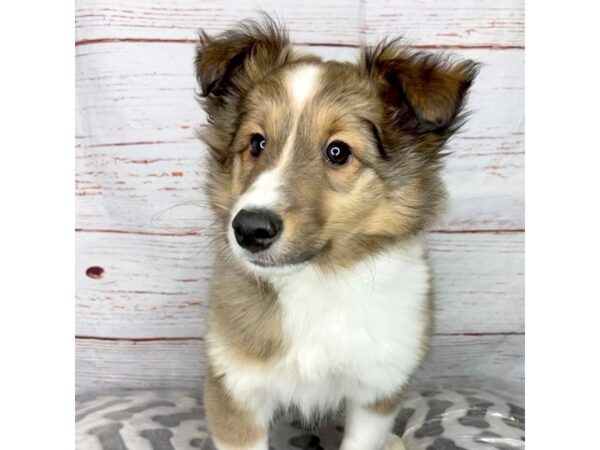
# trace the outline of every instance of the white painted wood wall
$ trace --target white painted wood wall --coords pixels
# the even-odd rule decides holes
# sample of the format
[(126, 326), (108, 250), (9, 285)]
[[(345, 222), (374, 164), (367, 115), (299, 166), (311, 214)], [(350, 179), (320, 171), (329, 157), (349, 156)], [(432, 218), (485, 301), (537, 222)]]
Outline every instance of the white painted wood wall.
[[(194, 99), (193, 57), (197, 29), (218, 32), (261, 9), (285, 19), (295, 43), (328, 58), (353, 60), (361, 40), (372, 43), (385, 35), (403, 35), (416, 48), (452, 52), (484, 63), (468, 103), (474, 114), (461, 135), (452, 141), (445, 175), (452, 198), (451, 210), (428, 239), (436, 276), (438, 319), (433, 353), (419, 376), (418, 383), (466, 384), (495, 378), (521, 390), (523, 375), (524, 329), (524, 0), (327, 0), (288, 1), (226, 0), (78, 0), (76, 7), (76, 80), (77, 99), (76, 152), (77, 237), (76, 310), (76, 363), (78, 392), (107, 387), (200, 386), (203, 369), (203, 341), (211, 258), (204, 231), (210, 220), (201, 192), (204, 148), (193, 136), (193, 129), (206, 119)], [(99, 278), (90, 266), (104, 269)]]

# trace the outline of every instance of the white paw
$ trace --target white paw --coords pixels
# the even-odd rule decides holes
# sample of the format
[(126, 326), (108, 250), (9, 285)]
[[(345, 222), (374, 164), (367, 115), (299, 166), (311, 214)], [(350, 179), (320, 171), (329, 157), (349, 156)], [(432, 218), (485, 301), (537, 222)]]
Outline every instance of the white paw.
[(385, 450), (406, 450), (402, 440), (401, 439), (401, 438), (394, 434), (390, 434), (385, 444), (384, 449)]

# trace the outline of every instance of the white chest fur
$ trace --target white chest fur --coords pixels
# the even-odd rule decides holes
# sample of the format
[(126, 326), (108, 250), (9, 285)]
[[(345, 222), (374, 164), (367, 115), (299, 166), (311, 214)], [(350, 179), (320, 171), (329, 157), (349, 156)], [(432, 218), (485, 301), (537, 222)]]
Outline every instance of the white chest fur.
[(427, 319), (427, 297), (429, 286), (429, 272), (423, 256), (422, 241), (418, 239), (392, 252), (376, 256), (333, 276), (325, 276), (308, 267), (298, 272), (273, 279), (281, 306), (283, 331), (288, 345), (288, 351), (284, 358), (267, 368), (236, 367), (232, 361), (224, 361), (225, 353), (214, 348), (219, 342), (213, 335), (211, 357), (224, 370), (226, 383), (237, 398), (244, 399), (251, 407), (269, 410), (279, 405), (295, 405), (306, 414), (334, 407), (344, 398), (351, 398), (359, 402), (368, 403), (394, 393), (407, 381), (419, 362)]

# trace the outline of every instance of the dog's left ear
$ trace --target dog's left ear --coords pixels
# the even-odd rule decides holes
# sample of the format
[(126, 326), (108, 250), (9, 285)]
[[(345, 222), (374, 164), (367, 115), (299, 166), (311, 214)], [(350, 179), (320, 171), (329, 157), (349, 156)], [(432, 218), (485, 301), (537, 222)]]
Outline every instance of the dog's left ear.
[(419, 53), (410, 53), (396, 41), (384, 42), (374, 48), (363, 49), (360, 67), (365, 75), (373, 79), (377, 85), (380, 96), (386, 105), (391, 108), (395, 123), (405, 131), (417, 133), (438, 132), (452, 132), (457, 124), (466, 95), (478, 72), (479, 64), (470, 60), (458, 62), (431, 54)]

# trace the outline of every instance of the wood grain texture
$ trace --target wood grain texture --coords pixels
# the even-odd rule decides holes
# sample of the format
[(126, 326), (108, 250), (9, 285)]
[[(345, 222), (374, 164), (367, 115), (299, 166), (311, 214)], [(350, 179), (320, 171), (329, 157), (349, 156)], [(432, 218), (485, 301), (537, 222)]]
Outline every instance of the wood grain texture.
[(325, 2), (314, 0), (299, 2), (264, 1), (252, 0), (238, 2), (231, 0), (163, 0), (148, 2), (129, 0), (78, 0), (76, 10), (76, 35), (78, 43), (82, 44), (104, 40), (134, 40), (189, 41), (196, 38), (198, 29), (202, 28), (211, 33), (222, 31), (242, 19), (257, 16), (260, 9), (284, 20), (295, 41), (306, 43), (323, 43), (355, 46), (363, 39), (386, 34), (404, 35), (417, 45), (434, 46), (481, 46), (500, 47), (524, 45), (524, 0), (463, 0), (459, 3), (442, 0), (411, 0), (402, 2), (386, 0), (336, 0)]
[(199, 27), (210, 33), (221, 32), (235, 24), (239, 20), (258, 17), (259, 11), (264, 11), (282, 19), (293, 37), (300, 42), (357, 45), (359, 37), (359, 15), (358, 0), (332, 0), (325, 2), (317, 0), (306, 0), (301, 2), (270, 0), (163, 0), (148, 2), (132, 0), (78, 0), (76, 10), (76, 38), (79, 43), (108, 39), (116, 39), (195, 40)]
[(362, 31), (368, 42), (386, 36), (404, 35), (411, 44), (422, 46), (463, 47), (473, 46), (493, 48), (524, 47), (525, 12), (524, 0), (462, 0), (458, 1), (436, 0), (405, 0), (401, 2), (390, 0), (364, 0), (364, 17), (362, 21)]
[(436, 333), (485, 333), (524, 332), (524, 233), (501, 233), (455, 234), (433, 233), (428, 236), (427, 245), (434, 275), (434, 286), (436, 298)]
[[(150, 388), (179, 387), (193, 389), (201, 389), (205, 365), (203, 344), (202, 340), (144, 341), (138, 342), (89, 339), (76, 339), (76, 349), (78, 357), (76, 363), (76, 388), (78, 392), (114, 388)], [(441, 385), (446, 386), (459, 385), (463, 387), (474, 386), (490, 383), (496, 385), (509, 382), (513, 388), (521, 389), (523, 377), (523, 367), (519, 362), (523, 359), (524, 336), (520, 335), (504, 336), (439, 336), (434, 339), (433, 351), (415, 380), (415, 387)]]
[[(202, 177), (196, 174), (203, 166), (204, 146), (193, 137), (194, 127), (204, 123), (205, 118), (194, 98), (195, 82), (192, 71), (193, 46), (177, 44), (103, 44), (78, 49), (77, 67), (78, 135), (76, 186), (78, 228), (158, 232), (164, 227), (190, 231), (202, 226), (204, 217), (198, 207), (191, 206), (190, 202), (202, 203), (200, 189)], [(484, 67), (470, 99), (471, 119), (460, 134), (448, 146), (453, 155), (448, 158), (446, 175), (452, 199), (451, 209), (439, 227), (445, 229), (520, 229), (524, 227), (523, 212), (523, 108), (522, 51), (465, 50), (460, 55), (482, 61)], [(356, 56), (354, 49), (312, 48), (324, 57), (350, 60)], [(162, 216), (169, 210), (169, 222)]]
[[(77, 142), (80, 146), (96, 148), (103, 145), (145, 142), (179, 142), (193, 139), (193, 127), (205, 123), (205, 117), (194, 97), (196, 86), (193, 70), (194, 44), (112, 43), (76, 48), (76, 82), (78, 123)], [(473, 50), (457, 50), (443, 53), (479, 61), (483, 65), (470, 94), (468, 108), (474, 113), (456, 141), (470, 140), (466, 149), (476, 153), (487, 152), (522, 152), (522, 135), (524, 131), (524, 85), (523, 76), (524, 54), (523, 50), (494, 51), (477, 49)], [(358, 57), (358, 49), (318, 47), (299, 47), (328, 59), (355, 61)], [(455, 150), (463, 146), (456, 145)]]
[[(201, 236), (149, 236), (96, 233), (77, 233), (76, 286), (76, 334), (106, 337), (124, 337), (135, 338), (192, 336), (199, 337), (204, 335), (211, 257), (206, 239)], [(85, 274), (89, 266), (99, 266), (105, 270), (101, 279), (91, 278)]]
[[(130, 338), (204, 337), (205, 321), (212, 259), (207, 236), (154, 236), (102, 233), (77, 233), (76, 309), (77, 319), (76, 331), (78, 335)], [(437, 333), (449, 334), (523, 332), (523, 233), (436, 234), (428, 236), (428, 248), (434, 271), (437, 309)], [(87, 267), (98, 266), (105, 270), (101, 278), (90, 278), (86, 273)]]
[[(77, 228), (87, 230), (96, 229), (156, 233), (191, 233), (205, 230), (211, 219), (202, 190), (204, 151), (200, 143), (192, 141), (183, 143), (140, 144), (133, 146), (110, 146), (78, 155), (76, 167)], [(454, 230), (478, 230), (521, 229), (524, 225), (523, 210), (524, 158), (522, 154), (500, 154), (483, 155), (457, 154), (447, 157), (444, 175), (450, 194), (449, 209), (435, 229)]]
[[(198, 28), (217, 33), (262, 9), (282, 18), (300, 47), (329, 59), (355, 61), (360, 42), (374, 43), (383, 36), (404, 35), (408, 44), (428, 50), (449, 49), (459, 56), (484, 63), (468, 103), (473, 114), (463, 132), (452, 140), (445, 175), (451, 198), (450, 210), (428, 239), (437, 293), (437, 328), (432, 355), (417, 378), (418, 385), (501, 385), (520, 391), (523, 379), (523, 302), (524, 178), (524, 0), (404, 0), (342, 0), (301, 2), (208, 0), (77, 0), (76, 5), (76, 193), (77, 197), (76, 330), (77, 392), (107, 387), (136, 388), (180, 386), (199, 389), (204, 366), (203, 347), (211, 255), (207, 241), (211, 219), (201, 192), (204, 148), (194, 137), (194, 128), (206, 121), (194, 97), (196, 86), (192, 64)], [(514, 230), (505, 234), (492, 230)]]

